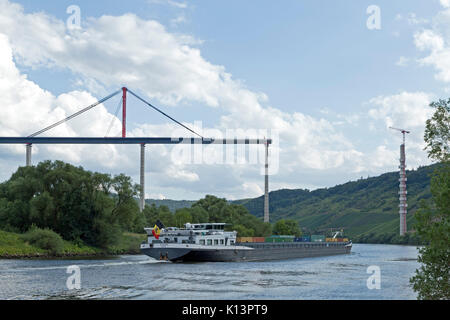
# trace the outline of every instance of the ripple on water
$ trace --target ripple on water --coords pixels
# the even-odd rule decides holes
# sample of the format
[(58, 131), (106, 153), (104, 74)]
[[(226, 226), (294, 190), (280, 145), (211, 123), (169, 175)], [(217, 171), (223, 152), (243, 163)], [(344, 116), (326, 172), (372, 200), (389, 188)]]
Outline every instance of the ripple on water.
[[(210, 263), (170, 263), (157, 261), (143, 256), (123, 256), (113, 260), (16, 260), (0, 261), (0, 299), (247, 299), (336, 299), (337, 297), (349, 299), (415, 299), (416, 296), (409, 285), (409, 279), (420, 265), (416, 260), (418, 251), (414, 248), (380, 245), (354, 245), (355, 254), (349, 255), (262, 262)], [(381, 290), (368, 290), (366, 286), (367, 276), (367, 268), (371, 265), (381, 265), (383, 285)], [(66, 286), (67, 275), (66, 268), (70, 265), (79, 265), (81, 272), (81, 290), (68, 290)]]
[(319, 274), (319, 272), (307, 271), (300, 271), (280, 270), (260, 270), (256, 272), (258, 272), (262, 275), (279, 275), (284, 276), (282, 275), (291, 276), (296, 276), (311, 275), (315, 275)]

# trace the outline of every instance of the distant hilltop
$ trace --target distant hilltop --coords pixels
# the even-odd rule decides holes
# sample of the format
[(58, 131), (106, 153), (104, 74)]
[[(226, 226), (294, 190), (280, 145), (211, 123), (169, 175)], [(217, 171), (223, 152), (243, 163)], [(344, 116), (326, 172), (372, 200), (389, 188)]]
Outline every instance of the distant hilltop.
[(147, 205), (150, 205), (155, 204), (156, 207), (163, 206), (167, 206), (171, 212), (175, 212), (178, 209), (185, 208), (189, 208), (197, 201), (195, 200), (180, 200), (160, 199), (146, 199), (145, 201)]
[[(352, 237), (366, 235), (398, 234), (398, 205), (399, 175), (398, 171), (386, 173), (376, 177), (365, 178), (328, 188), (322, 188), (311, 191), (304, 189), (284, 189), (270, 192), (270, 214), (271, 222), (286, 218), (297, 220), (304, 230), (315, 231), (325, 231), (331, 228), (344, 228), (347, 235)], [(437, 164), (407, 171), (408, 187), (408, 214), (407, 218), (408, 224), (412, 229), (414, 224), (414, 214), (421, 199), (427, 199), (431, 197), (430, 188), (430, 176)], [(264, 211), (264, 195), (256, 198), (237, 200), (231, 202), (243, 205), (254, 215), (262, 218)], [(190, 206), (197, 201), (183, 200), (157, 200), (147, 199), (146, 204), (165, 205), (172, 211)]]

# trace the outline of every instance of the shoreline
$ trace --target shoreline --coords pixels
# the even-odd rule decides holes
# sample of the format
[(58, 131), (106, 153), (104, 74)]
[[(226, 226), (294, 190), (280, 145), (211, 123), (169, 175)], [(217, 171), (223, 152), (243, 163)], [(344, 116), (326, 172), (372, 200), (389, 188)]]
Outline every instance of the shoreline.
[(145, 234), (135, 234), (127, 232), (123, 233), (118, 242), (114, 245), (109, 246), (105, 248), (95, 247), (84, 244), (77, 244), (69, 241), (63, 240), (64, 244), (62, 250), (54, 251), (36, 246), (24, 241), (21, 234), (10, 232), (0, 230), (0, 259), (8, 260), (17, 259), (55, 259), (104, 257), (112, 257), (122, 255), (133, 255), (140, 254), (140, 244), (145, 238)]
[[(87, 258), (85, 259), (100, 258), (114, 258), (121, 255), (142, 255), (139, 249), (133, 249), (129, 250), (106, 251), (90, 252), (71, 252), (55, 254), (44, 252), (23, 253), (11, 254), (5, 253), (0, 255), (0, 260), (19, 260), (52, 259), (62, 259), (62, 260), (71, 258), (80, 259)], [(382, 244), (378, 243), (354, 243), (352, 244), (375, 245), (386, 245), (401, 246), (416, 247), (421, 247), (421, 246), (406, 244), (396, 244), (386, 243)]]
[(111, 252), (105, 252), (87, 253), (89, 252), (81, 253), (64, 253), (58, 254), (42, 253), (38, 252), (34, 253), (14, 254), (0, 254), (0, 260), (20, 260), (18, 259), (24, 260), (31, 259), (29, 260), (36, 259), (55, 259), (78, 258), (109, 257), (114, 257), (122, 255), (140, 255), (141, 253), (132, 249), (131, 251), (127, 251), (115, 253)]

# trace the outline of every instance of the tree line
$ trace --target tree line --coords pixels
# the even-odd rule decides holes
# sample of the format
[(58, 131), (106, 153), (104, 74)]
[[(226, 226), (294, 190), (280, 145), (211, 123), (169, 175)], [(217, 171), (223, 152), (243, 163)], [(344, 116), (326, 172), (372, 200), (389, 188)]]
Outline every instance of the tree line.
[(138, 214), (138, 206), (135, 200), (139, 186), (132, 183), (131, 178), (122, 174), (112, 177), (111, 175), (88, 171), (60, 161), (44, 161), (35, 166), (21, 167), (12, 175), (10, 179), (0, 185), (0, 228), (7, 231), (22, 233), (27, 232), (33, 226), (43, 229), (50, 229), (62, 236), (63, 239), (76, 242), (80, 241), (93, 246), (104, 248), (116, 242), (123, 231), (136, 231), (143, 225), (143, 220)]
[(143, 213), (147, 222), (153, 227), (155, 221), (159, 220), (163, 222), (165, 226), (183, 227), (185, 223), (204, 223), (209, 222), (214, 223), (216, 222), (227, 223), (226, 230), (236, 230), (239, 237), (266, 237), (272, 234), (297, 235), (302, 235), (298, 223), (294, 220), (286, 219), (282, 219), (278, 221), (273, 225), (264, 222), (250, 213), (244, 206), (228, 202), (226, 199), (216, 197), (212, 195), (206, 195), (206, 197), (196, 202), (189, 208), (184, 208), (178, 209), (173, 213), (164, 205), (157, 207), (153, 204), (144, 208)]
[(143, 212), (139, 212), (137, 197), (140, 186), (133, 183), (130, 177), (120, 174), (115, 176), (86, 170), (61, 161), (44, 161), (35, 166), (21, 167), (6, 181), (0, 184), (0, 229), (18, 233), (24, 233), (35, 228), (49, 229), (57, 233), (65, 240), (83, 243), (97, 247), (105, 248), (116, 243), (123, 232), (144, 233), (144, 227), (152, 227), (158, 219), (168, 226), (182, 227), (186, 223), (225, 222), (228, 230), (236, 230), (239, 236), (268, 236), (272, 234), (299, 234), (298, 222), (280, 220), (274, 227), (269, 223), (265, 223), (250, 213), (244, 206), (230, 203), (224, 199), (209, 195), (193, 204), (190, 208), (177, 209), (173, 214), (166, 206), (146, 206)]

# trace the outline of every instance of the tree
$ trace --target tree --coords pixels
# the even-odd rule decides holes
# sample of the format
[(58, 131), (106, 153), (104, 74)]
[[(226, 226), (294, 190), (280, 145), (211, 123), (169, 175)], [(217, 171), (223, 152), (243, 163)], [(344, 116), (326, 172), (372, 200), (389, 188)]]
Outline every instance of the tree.
[(146, 226), (151, 227), (155, 224), (159, 217), (158, 216), (158, 209), (154, 203), (153, 203), (150, 205), (145, 206), (142, 213), (145, 218)]
[(80, 167), (76, 167), (61, 161), (43, 161), (36, 166), (19, 168), (7, 182), (0, 184), (0, 228), (25, 232), (33, 225), (42, 229), (49, 229), (59, 234), (66, 240), (81, 240), (91, 245), (102, 247), (113, 245), (123, 231), (128, 231), (140, 229), (135, 225), (141, 223), (143, 229), (143, 223), (139, 219), (139, 215), (137, 203), (134, 198), (138, 189), (137, 185), (133, 185), (130, 178), (124, 175), (119, 175), (113, 178), (108, 175), (87, 171)]
[(434, 172), (430, 184), (432, 196), (431, 203), (423, 201), (415, 216), (417, 221), (416, 227), (417, 235), (428, 244), (419, 249), (419, 255), (418, 260), (421, 264), (420, 269), (416, 270), (416, 274), (410, 280), (414, 290), (418, 293), (418, 299), (450, 299), (450, 180), (450, 152), (449, 148), (450, 134), (450, 98), (448, 101), (440, 100), (431, 104), (436, 110), (431, 119), (427, 120), (424, 138), (429, 158), (441, 162), (439, 167)]
[(281, 219), (276, 222), (273, 228), (273, 233), (277, 235), (294, 235), (298, 237), (302, 234), (297, 221), (290, 219)]
[(200, 206), (196, 206), (189, 209), (192, 217), (192, 223), (204, 223), (209, 221), (209, 216), (207, 211), (201, 207)]
[(138, 205), (134, 198), (138, 194), (139, 186), (135, 184), (133, 184), (131, 178), (123, 174), (114, 177), (111, 181), (111, 185), (115, 193), (114, 200), (114, 208), (112, 211), (112, 215), (113, 219), (119, 223), (125, 230), (132, 230), (135, 222), (135, 216), (139, 209)]
[(416, 228), (420, 237), (429, 244), (419, 249), (419, 254), (418, 261), (422, 264), (419, 270), (416, 270), (416, 275), (410, 280), (413, 285), (413, 289), (418, 293), (418, 299), (450, 299), (450, 217), (450, 171), (447, 165), (447, 169), (436, 172), (433, 177), (431, 183), (431, 187), (433, 195), (433, 202), (431, 205), (423, 201), (421, 205), (421, 209), (417, 212), (416, 217), (417, 221)]
[(197, 223), (202, 223), (213, 222), (226, 223), (225, 230), (230, 231), (236, 230), (240, 236), (269, 236), (271, 233), (271, 225), (262, 221), (248, 212), (244, 206), (230, 203), (225, 199), (214, 197), (216, 196), (208, 195), (193, 204), (190, 208), (184, 208), (176, 210), (174, 214), (170, 212), (167, 206), (156, 207), (156, 205), (146, 206), (143, 212), (146, 220), (147, 226), (153, 227), (158, 219), (164, 223), (167, 227), (173, 226), (182, 227), (186, 222)]
[(437, 102), (433, 102), (429, 105), (436, 109), (432, 117), (426, 121), (426, 127), (424, 137), (426, 144), (426, 148), (428, 151), (428, 156), (433, 159), (439, 161), (450, 161), (450, 145), (449, 147), (450, 139), (450, 98), (446, 101), (441, 99)]
[(240, 224), (236, 225), (232, 228), (237, 232), (237, 236), (240, 237), (253, 237), (254, 235), (254, 230), (250, 228), (246, 228), (246, 227)]
[(188, 208), (181, 208), (183, 209), (178, 209), (175, 213), (174, 218), (176, 225), (174, 226), (179, 227), (185, 227), (183, 226), (187, 223), (191, 223), (192, 221), (192, 217), (190, 212)]

